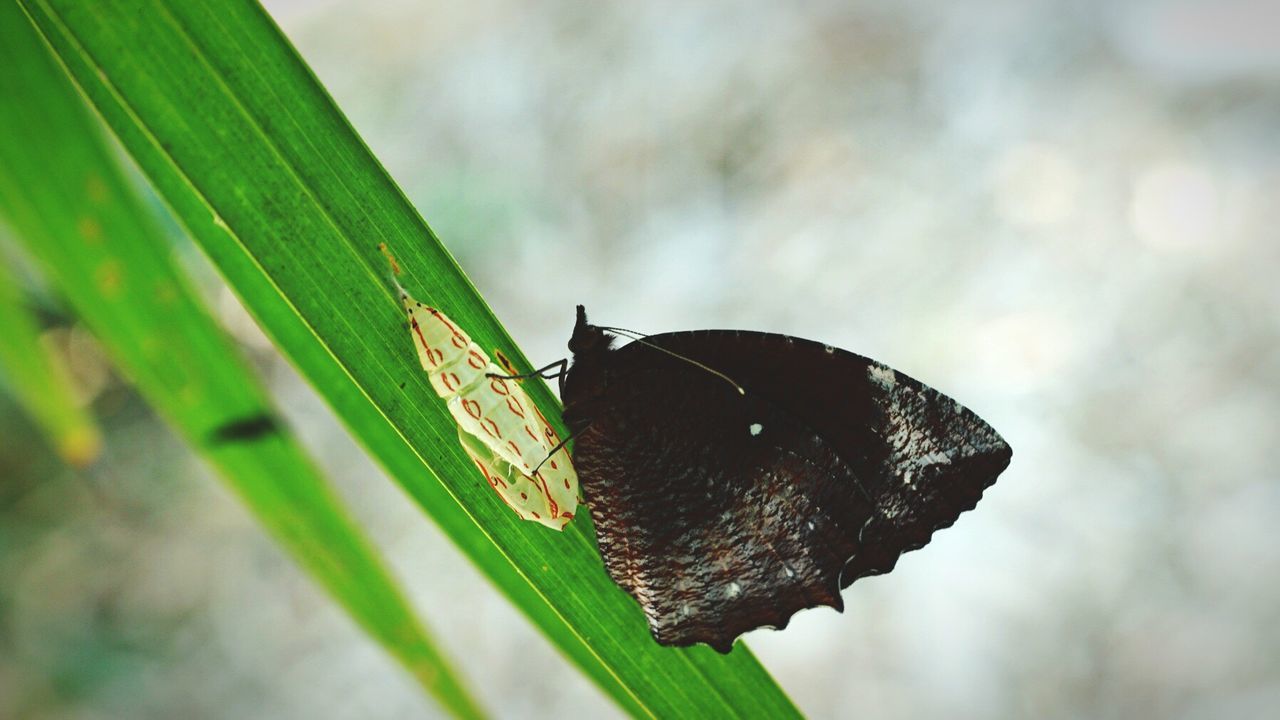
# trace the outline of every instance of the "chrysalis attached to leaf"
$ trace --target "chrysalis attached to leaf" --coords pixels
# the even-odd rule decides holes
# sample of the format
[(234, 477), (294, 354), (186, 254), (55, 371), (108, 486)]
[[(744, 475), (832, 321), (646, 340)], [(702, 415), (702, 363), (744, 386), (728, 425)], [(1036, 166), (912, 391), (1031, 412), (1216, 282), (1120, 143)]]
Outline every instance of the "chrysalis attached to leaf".
[(578, 479), (567, 450), (559, 446), (559, 437), (516, 381), (492, 376), (505, 374), (468, 335), (439, 310), (416, 301), (401, 289), (401, 299), (409, 320), (409, 327), (422, 367), (458, 425), (461, 444), (494, 490), (518, 516), (560, 531), (572, 519), (577, 507)]

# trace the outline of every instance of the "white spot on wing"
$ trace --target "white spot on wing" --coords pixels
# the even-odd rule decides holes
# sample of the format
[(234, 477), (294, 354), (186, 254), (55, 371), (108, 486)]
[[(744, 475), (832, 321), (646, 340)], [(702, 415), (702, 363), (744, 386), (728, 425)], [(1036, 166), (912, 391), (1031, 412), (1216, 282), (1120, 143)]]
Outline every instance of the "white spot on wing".
[(920, 455), (917, 461), (921, 466), (947, 464), (951, 464), (951, 457), (944, 453), (936, 450)]
[(757, 436), (763, 431), (763, 426), (759, 423), (752, 423), (749, 427), (750, 434), (753, 436)]
[(896, 384), (896, 372), (891, 368), (875, 363), (869, 364), (867, 370), (868, 378), (879, 385), (886, 390), (890, 390), (894, 388)]
[(734, 598), (741, 594), (741, 586), (736, 582), (730, 582), (725, 590), (725, 596), (729, 598)]

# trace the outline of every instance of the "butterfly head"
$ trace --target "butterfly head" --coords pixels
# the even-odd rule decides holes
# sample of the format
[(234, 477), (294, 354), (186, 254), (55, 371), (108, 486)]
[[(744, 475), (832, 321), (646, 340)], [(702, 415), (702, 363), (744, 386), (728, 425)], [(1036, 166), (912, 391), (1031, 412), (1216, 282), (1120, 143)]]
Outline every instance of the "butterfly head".
[(573, 362), (564, 380), (562, 397), (565, 403), (565, 420), (576, 434), (586, 428), (595, 412), (595, 404), (604, 392), (608, 384), (607, 379), (608, 354), (615, 338), (600, 328), (587, 322), (584, 306), (578, 305), (577, 310), (577, 321), (568, 346), (573, 354)]
[(609, 351), (615, 338), (598, 327), (590, 324), (587, 320), (584, 306), (577, 305), (577, 318), (574, 330), (568, 344), (569, 349), (574, 355), (576, 360), (582, 357)]

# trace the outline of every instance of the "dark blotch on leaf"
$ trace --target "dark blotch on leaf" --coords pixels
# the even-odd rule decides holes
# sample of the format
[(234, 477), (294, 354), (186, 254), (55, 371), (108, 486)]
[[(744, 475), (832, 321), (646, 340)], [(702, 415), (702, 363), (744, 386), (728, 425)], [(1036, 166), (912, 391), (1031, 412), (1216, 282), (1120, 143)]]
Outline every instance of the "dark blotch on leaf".
[(226, 422), (210, 433), (209, 438), (209, 444), (216, 445), (237, 442), (247, 442), (257, 440), (266, 436), (279, 433), (281, 429), (279, 424), (275, 417), (267, 413), (260, 413), (252, 416)]

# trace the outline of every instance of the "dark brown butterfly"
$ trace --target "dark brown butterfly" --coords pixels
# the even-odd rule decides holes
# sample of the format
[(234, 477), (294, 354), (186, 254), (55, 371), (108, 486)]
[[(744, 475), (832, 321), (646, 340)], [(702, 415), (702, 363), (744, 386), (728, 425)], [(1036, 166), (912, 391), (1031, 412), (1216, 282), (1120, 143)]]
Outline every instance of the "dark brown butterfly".
[(1011, 449), (989, 425), (955, 401), (881, 363), (819, 343), (775, 334), (714, 330), (649, 335), (615, 350), (615, 336), (589, 323), (580, 305), (572, 340), (573, 364), (562, 379), (565, 416), (576, 442), (574, 455), (584, 495), (592, 510), (599, 547), (611, 578), (641, 604), (654, 637), (660, 644), (682, 646), (705, 643), (723, 654), (743, 632), (762, 626), (785, 628), (794, 612), (823, 604), (842, 610), (841, 590), (858, 578), (890, 571), (901, 554), (925, 545), (935, 530), (952, 525), (961, 513), (972, 508), (1010, 461)]

